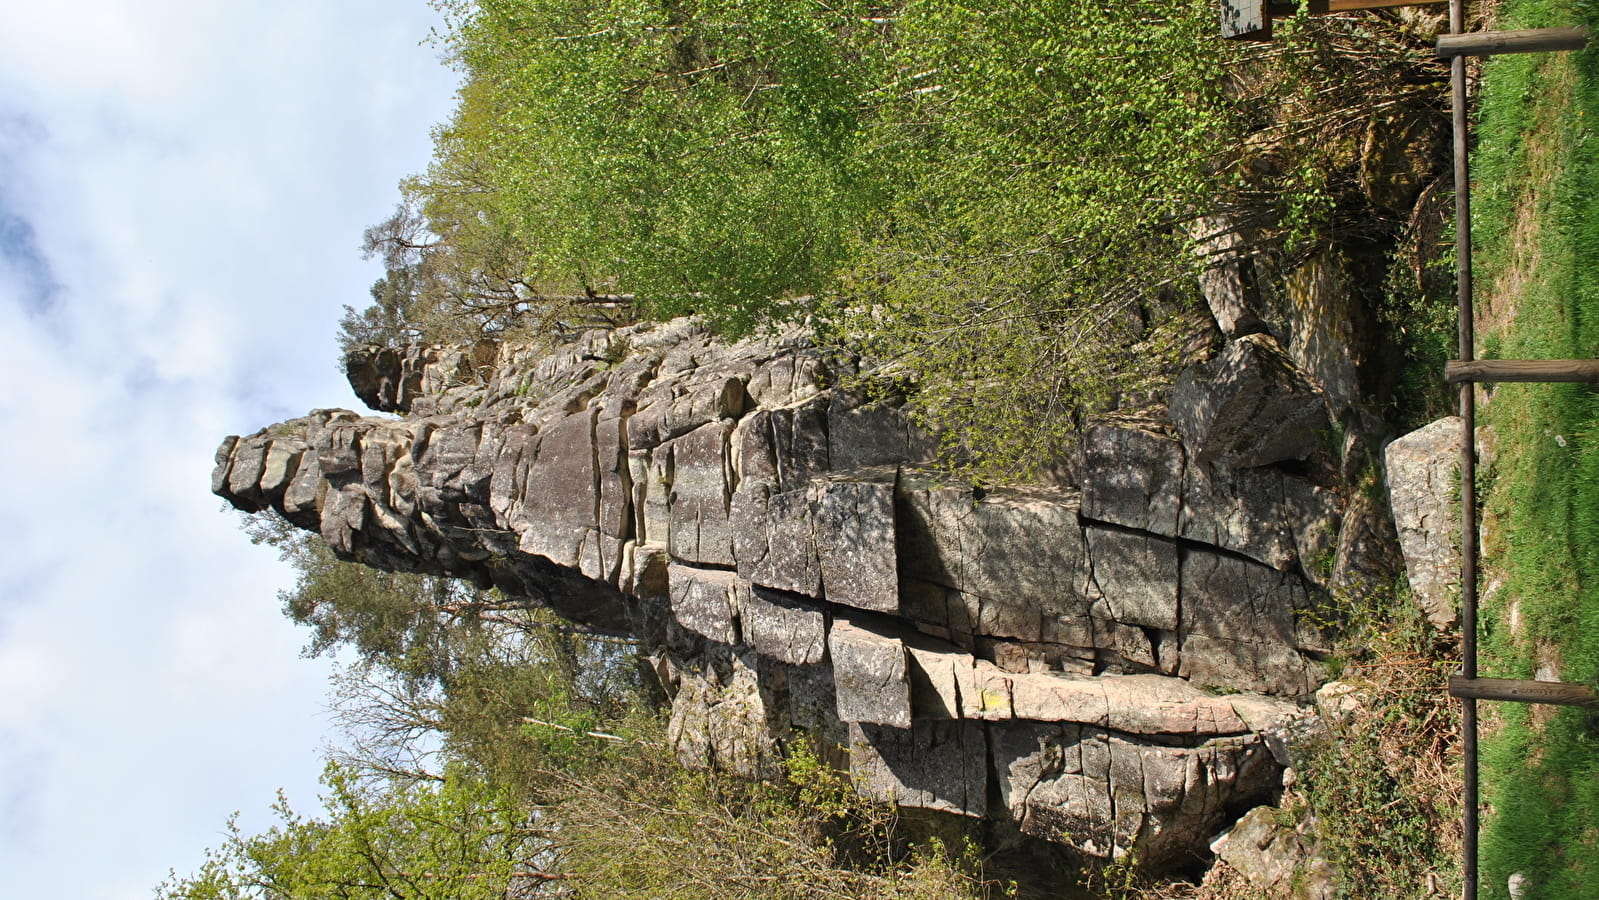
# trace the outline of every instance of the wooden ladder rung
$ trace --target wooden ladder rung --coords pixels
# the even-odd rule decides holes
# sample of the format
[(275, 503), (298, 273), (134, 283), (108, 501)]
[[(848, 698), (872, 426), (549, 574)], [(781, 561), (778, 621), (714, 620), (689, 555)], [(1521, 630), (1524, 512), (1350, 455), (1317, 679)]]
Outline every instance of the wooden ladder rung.
[(1461, 698), (1587, 707), (1599, 707), (1599, 698), (1590, 686), (1555, 682), (1484, 678), (1467, 678), (1461, 675), (1452, 675), (1447, 683), (1450, 696)]
[(1496, 54), (1580, 50), (1586, 46), (1589, 32), (1582, 28), (1545, 28), (1519, 31), (1487, 32), (1445, 35), (1438, 38), (1436, 56), (1441, 59), (1462, 56), (1484, 56)]
[(1449, 361), (1445, 367), (1445, 380), (1450, 383), (1477, 382), (1519, 382), (1544, 383), (1599, 382), (1599, 359), (1566, 359), (1562, 360), (1495, 360)]

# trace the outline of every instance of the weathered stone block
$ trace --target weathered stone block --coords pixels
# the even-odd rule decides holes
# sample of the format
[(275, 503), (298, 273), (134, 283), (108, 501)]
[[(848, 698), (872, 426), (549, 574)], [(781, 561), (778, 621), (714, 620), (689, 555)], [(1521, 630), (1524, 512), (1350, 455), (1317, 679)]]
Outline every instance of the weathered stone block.
[(906, 645), (910, 663), (909, 672), (911, 680), (913, 717), (921, 719), (962, 719), (962, 679), (970, 687), (971, 656), (951, 649), (940, 649), (909, 640)]
[(1071, 725), (1052, 726), (1018, 722), (988, 726), (1000, 796), (1025, 834), (1074, 846), (1088, 854), (1104, 858), (1120, 857), (1135, 848), (1142, 863), (1158, 866), (1189, 854), (1194, 840), (1203, 840), (1223, 818), (1229, 805), (1269, 796), (1278, 770), (1258, 738), (1218, 738), (1191, 748), (1146, 745), (1098, 728)]
[(774, 735), (786, 730), (786, 724), (775, 721), (772, 696), (761, 676), (760, 663), (753, 655), (720, 650), (706, 664), (680, 671), (678, 701), (674, 702), (667, 737), (679, 760), (688, 766), (721, 770), (752, 778), (775, 778), (779, 771), (779, 755)]
[(489, 506), (508, 526), (513, 509), (520, 508), (524, 494), (527, 472), (534, 459), (538, 443), (538, 430), (528, 424), (509, 427), (504, 434), (499, 453), (494, 462), (490, 478)]
[(1448, 416), (1391, 442), (1384, 452), (1388, 495), (1411, 589), (1433, 623), (1447, 629), (1458, 621), (1458, 598), (1460, 571), (1459, 479), (1461, 419)]
[(289, 521), (299, 527), (315, 530), (319, 527), (322, 498), (328, 486), (318, 464), (318, 456), (308, 451), (302, 456), (294, 477), (283, 493), (283, 513)]
[(265, 455), (259, 482), (259, 489), (264, 498), (275, 498), (281, 495), (291, 481), (307, 448), (304, 444), (296, 440), (282, 439), (275, 439), (271, 443)]
[(667, 570), (673, 615), (682, 626), (710, 640), (729, 645), (740, 643), (740, 634), (736, 595), (741, 583), (735, 573), (717, 570), (700, 569), (671, 563)]
[(1184, 499), (1179, 534), (1183, 538), (1237, 552), (1284, 572), (1293, 567), (1299, 559), (1284, 500), (1284, 475), (1273, 469), (1234, 469), (1195, 463), (1186, 468), (1183, 487)]
[(1284, 515), (1293, 539), (1301, 572), (1315, 584), (1325, 588), (1333, 567), (1342, 517), (1339, 498), (1332, 492), (1305, 479), (1285, 475), (1283, 482)]
[(1101, 422), (1089, 428), (1084, 441), (1084, 471), (1082, 485), (1082, 515), (1087, 518), (1172, 537), (1178, 534), (1184, 460), (1181, 444), (1176, 439), (1140, 423)]
[[(1326, 251), (1307, 260), (1283, 277), (1282, 293), (1292, 310), (1285, 315), (1294, 325), (1286, 331), (1286, 350), (1301, 371), (1323, 390), (1334, 415), (1341, 415), (1344, 410), (1362, 400), (1358, 369), (1364, 344), (1355, 328), (1362, 296), (1361, 275), (1351, 272), (1351, 265), (1342, 254)], [(1385, 129), (1373, 126), (1373, 134), (1385, 133)]]
[(250, 504), (257, 509), (262, 501), (259, 483), (265, 467), (265, 459), (271, 442), (250, 440), (240, 443), (233, 452), (227, 480), (227, 489), (231, 496)]
[(987, 750), (982, 723), (970, 721), (919, 721), (911, 728), (897, 729), (861, 722), (850, 724), (851, 776), (861, 793), (909, 807), (924, 808), (977, 817), (987, 815)]
[(597, 527), (596, 466), (594, 428), (597, 411), (592, 409), (558, 420), (539, 434), (535, 452), (522, 454), (529, 463), (522, 483), (520, 512), (512, 517), (510, 525), (519, 533), (522, 552), (540, 555), (559, 565), (576, 568), (581, 560), (586, 534)]
[(417, 426), (411, 453), (418, 470), (427, 474), (426, 485), (438, 492), (440, 499), (446, 502), (460, 502), (485, 499), (487, 494), (480, 485), (477, 493), (472, 493), (464, 482), (466, 473), (474, 466), (479, 449), (482, 427), (481, 423), (434, 427), (427, 421)]
[(1181, 558), (1181, 598), (1184, 630), (1188, 633), (1197, 633), (1289, 647), (1297, 646), (1296, 613), (1309, 609), (1308, 596), (1303, 582), (1295, 575), (1280, 572), (1238, 557), (1196, 549), (1184, 549)]
[(884, 399), (870, 402), (851, 394), (835, 393), (828, 407), (827, 426), (829, 466), (834, 472), (851, 472), (862, 468), (924, 464), (935, 460), (937, 452), (937, 441), (912, 422), (906, 414), (900, 401)]
[(796, 347), (793, 352), (783, 354), (757, 369), (747, 384), (747, 393), (759, 405), (765, 407), (787, 407), (815, 396), (825, 389), (831, 377), (825, 363), (814, 349)]
[(673, 557), (702, 565), (733, 566), (733, 533), (729, 525), (732, 471), (728, 450), (729, 423), (715, 421), (670, 442), (672, 470), (669, 543)]
[(1204, 686), (1224, 686), (1279, 695), (1302, 695), (1312, 689), (1317, 667), (1295, 649), (1307, 645), (1309, 626), (1299, 620), (1311, 612), (1310, 598), (1301, 579), (1290, 573), (1283, 573), (1240, 558), (1199, 550), (1184, 550), (1181, 559), (1181, 601), (1182, 605), (1181, 674)]
[(896, 514), (901, 574), (908, 578), (952, 588), (974, 601), (973, 631), (977, 634), (1041, 641), (1046, 620), (1088, 615), (1089, 566), (1075, 495), (1045, 492), (994, 492), (980, 498), (971, 491), (902, 483)]
[(817, 549), (812, 514), (813, 502), (810, 490), (797, 490), (772, 495), (767, 499), (764, 523), (764, 553), (758, 553), (752, 548), (748, 555), (755, 561), (748, 564), (740, 562), (740, 571), (754, 583), (768, 587), (814, 597), (822, 596), (822, 569)]
[(1178, 551), (1175, 542), (1145, 533), (1091, 526), (1084, 529), (1091, 561), (1093, 580), (1106, 607), (1109, 620), (1123, 624), (1171, 630), (1178, 628)]
[(1284, 696), (1302, 696), (1313, 691), (1323, 676), (1320, 667), (1290, 647), (1198, 634), (1186, 634), (1182, 638), (1179, 674), (1199, 686), (1217, 689), (1240, 689)]
[(824, 595), (831, 602), (857, 608), (883, 612), (897, 612), (899, 607), (895, 517), (895, 485), (892, 471), (884, 481), (850, 481), (836, 480), (817, 485), (814, 491), (814, 533)]
[(911, 690), (906, 650), (899, 637), (853, 621), (835, 618), (828, 633), (828, 646), (833, 666), (839, 718), (847, 722), (866, 722), (897, 728), (910, 728), (912, 723)]
[(597, 489), (597, 526), (602, 533), (613, 538), (622, 538), (630, 535), (632, 524), (632, 480), (626, 448), (626, 418), (613, 402), (602, 407), (595, 426), (595, 446)]
[(630, 450), (628, 454), (629, 479), (632, 485), (634, 524), (637, 539), (668, 547), (671, 539), (671, 505), (673, 473), (672, 446), (668, 445), (651, 449)]
[(719, 371), (677, 380), (661, 380), (637, 399), (637, 410), (630, 420), (628, 432), (628, 450), (652, 448), (711, 423), (736, 417), (743, 412), (745, 399), (743, 383), (739, 378)]
[(1173, 390), (1170, 415), (1195, 461), (1213, 463), (1235, 468), (1256, 466), (1308, 456), (1330, 427), (1325, 400), (1318, 388), (1303, 376), (1272, 337), (1253, 333), (1230, 342), (1212, 362), (1184, 370)]
[(1289, 893), (1298, 900), (1332, 900), (1340, 894), (1333, 871), (1312, 839), (1314, 819), (1307, 823), (1312, 829), (1304, 836), (1293, 827), (1282, 823), (1283, 810), (1269, 806), (1259, 806), (1245, 814), (1227, 833), (1210, 845), (1214, 853), (1255, 886), (1268, 894)]
[(821, 608), (797, 595), (787, 595), (761, 587), (747, 585), (737, 594), (741, 607), (740, 620), (743, 640), (762, 655), (793, 666), (817, 665), (823, 661), (827, 648), (827, 632), (825, 616)]
[(1258, 315), (1260, 300), (1254, 265), (1248, 250), (1249, 241), (1238, 224), (1226, 216), (1213, 216), (1196, 219), (1189, 230), (1195, 241), (1195, 251), (1209, 263), (1201, 272), (1199, 278), (1200, 288), (1217, 326), (1225, 337), (1232, 338), (1263, 330), (1265, 326)]

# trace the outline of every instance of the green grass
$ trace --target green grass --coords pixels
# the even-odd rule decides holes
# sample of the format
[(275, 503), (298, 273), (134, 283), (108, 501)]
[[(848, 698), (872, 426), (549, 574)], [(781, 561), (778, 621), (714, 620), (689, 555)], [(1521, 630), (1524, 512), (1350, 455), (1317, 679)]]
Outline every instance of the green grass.
[[(1591, 124), (1599, 120), (1599, 52), (1495, 57), (1485, 71), (1474, 173), (1479, 308), (1485, 316), (1480, 355), (1508, 358), (1599, 357), (1599, 138)], [(1495, 428), (1499, 442), (1485, 497), (1484, 546), (1492, 581), (1502, 579), (1484, 602), (1482, 674), (1501, 677), (1548, 677), (1588, 684), (1599, 682), (1599, 393), (1579, 385), (1506, 385), (1495, 390), (1480, 419)], [(1484, 703), (1483, 787), (1490, 808), (1483, 829), (1482, 897), (1508, 898), (1507, 878), (1517, 871), (1527, 877), (1528, 899), (1599, 897), (1599, 717), (1583, 710)], [(1500, 11), (1500, 29), (1579, 24), (1599, 27), (1599, 6), (1553, 0), (1506, 0)]]

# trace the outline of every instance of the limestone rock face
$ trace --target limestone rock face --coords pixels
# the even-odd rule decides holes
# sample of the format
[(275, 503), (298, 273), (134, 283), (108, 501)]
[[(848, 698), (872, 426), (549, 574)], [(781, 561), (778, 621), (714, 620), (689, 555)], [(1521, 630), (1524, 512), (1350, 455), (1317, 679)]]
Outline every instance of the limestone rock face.
[(1199, 276), (1200, 288), (1215, 321), (1224, 336), (1230, 339), (1265, 330), (1265, 325), (1255, 311), (1261, 307), (1254, 263), (1248, 251), (1249, 239), (1234, 221), (1224, 216), (1206, 216), (1196, 220), (1190, 230), (1196, 242), (1196, 251), (1207, 264)]
[(1265, 334), (1250, 334), (1231, 341), (1213, 361), (1184, 371), (1173, 390), (1171, 412), (1175, 425), (1199, 462), (1243, 468), (1305, 458), (1319, 443), (1329, 426), (1326, 397), (1298, 368), (1274, 338)]
[(1458, 505), (1461, 419), (1448, 416), (1391, 442), (1384, 453), (1389, 498), (1410, 585), (1430, 620), (1440, 628), (1451, 628), (1458, 620), (1457, 600), (1460, 566), (1460, 522)]
[(1307, 900), (1331, 900), (1339, 895), (1334, 870), (1322, 855), (1314, 837), (1315, 821), (1310, 817), (1293, 826), (1283, 823), (1283, 810), (1263, 805), (1246, 813), (1230, 831), (1215, 842), (1212, 848), (1217, 855), (1241, 873), (1250, 883), (1270, 896), (1290, 896)]
[(906, 805), (1014, 820), (1024, 832), (1106, 858), (1134, 850), (1154, 865), (1200, 853), (1236, 811), (1274, 800), (1283, 764), (1271, 746), (1320, 683), (1324, 640), (1311, 625), (1321, 594), (1310, 560), (1335, 546), (1342, 505), (1332, 487), (1274, 463), (1302, 458), (1318, 441), (1326, 403), (1265, 334), (1244, 334), (1177, 388), (1171, 420), (1102, 418), (1086, 429), (1080, 485), (980, 489), (932, 474), (935, 441), (913, 423), (892, 391), (855, 391), (861, 361), (826, 355), (802, 333), (722, 343), (691, 319), (588, 335), (558, 350), (511, 344), (359, 351), (347, 361), (352, 383), (367, 402), (402, 419), (324, 409), (221, 444), (212, 489), (243, 510), (269, 508), (322, 535), (340, 557), (387, 569), (461, 577), (541, 602), (575, 623), (640, 639), (673, 697), (670, 737), (685, 763), (768, 775), (797, 731), (848, 751), (847, 766), (860, 790)]

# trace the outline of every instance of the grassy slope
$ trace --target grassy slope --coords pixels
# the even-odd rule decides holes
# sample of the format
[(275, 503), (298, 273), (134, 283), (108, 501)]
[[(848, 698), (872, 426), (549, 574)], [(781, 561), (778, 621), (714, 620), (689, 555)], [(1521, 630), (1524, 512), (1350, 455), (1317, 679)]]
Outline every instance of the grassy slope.
[[(1576, 54), (1500, 57), (1491, 61), (1485, 73), (1475, 175), (1481, 356), (1512, 358), (1599, 357), (1599, 140), (1591, 124), (1599, 119), (1599, 50)], [(1485, 598), (1483, 675), (1599, 683), (1599, 393), (1579, 385), (1505, 385), (1494, 391), (1481, 416), (1499, 437), (1485, 501), (1484, 548), (1491, 572)], [(1485, 706), (1484, 791), (1491, 808), (1483, 834), (1483, 897), (1507, 897), (1507, 877), (1519, 871), (1529, 879), (1527, 898), (1593, 898), (1599, 890), (1599, 717), (1586, 711), (1496, 703)], [(1579, 0), (1505, 0), (1497, 28), (1599, 23), (1599, 10)]]

